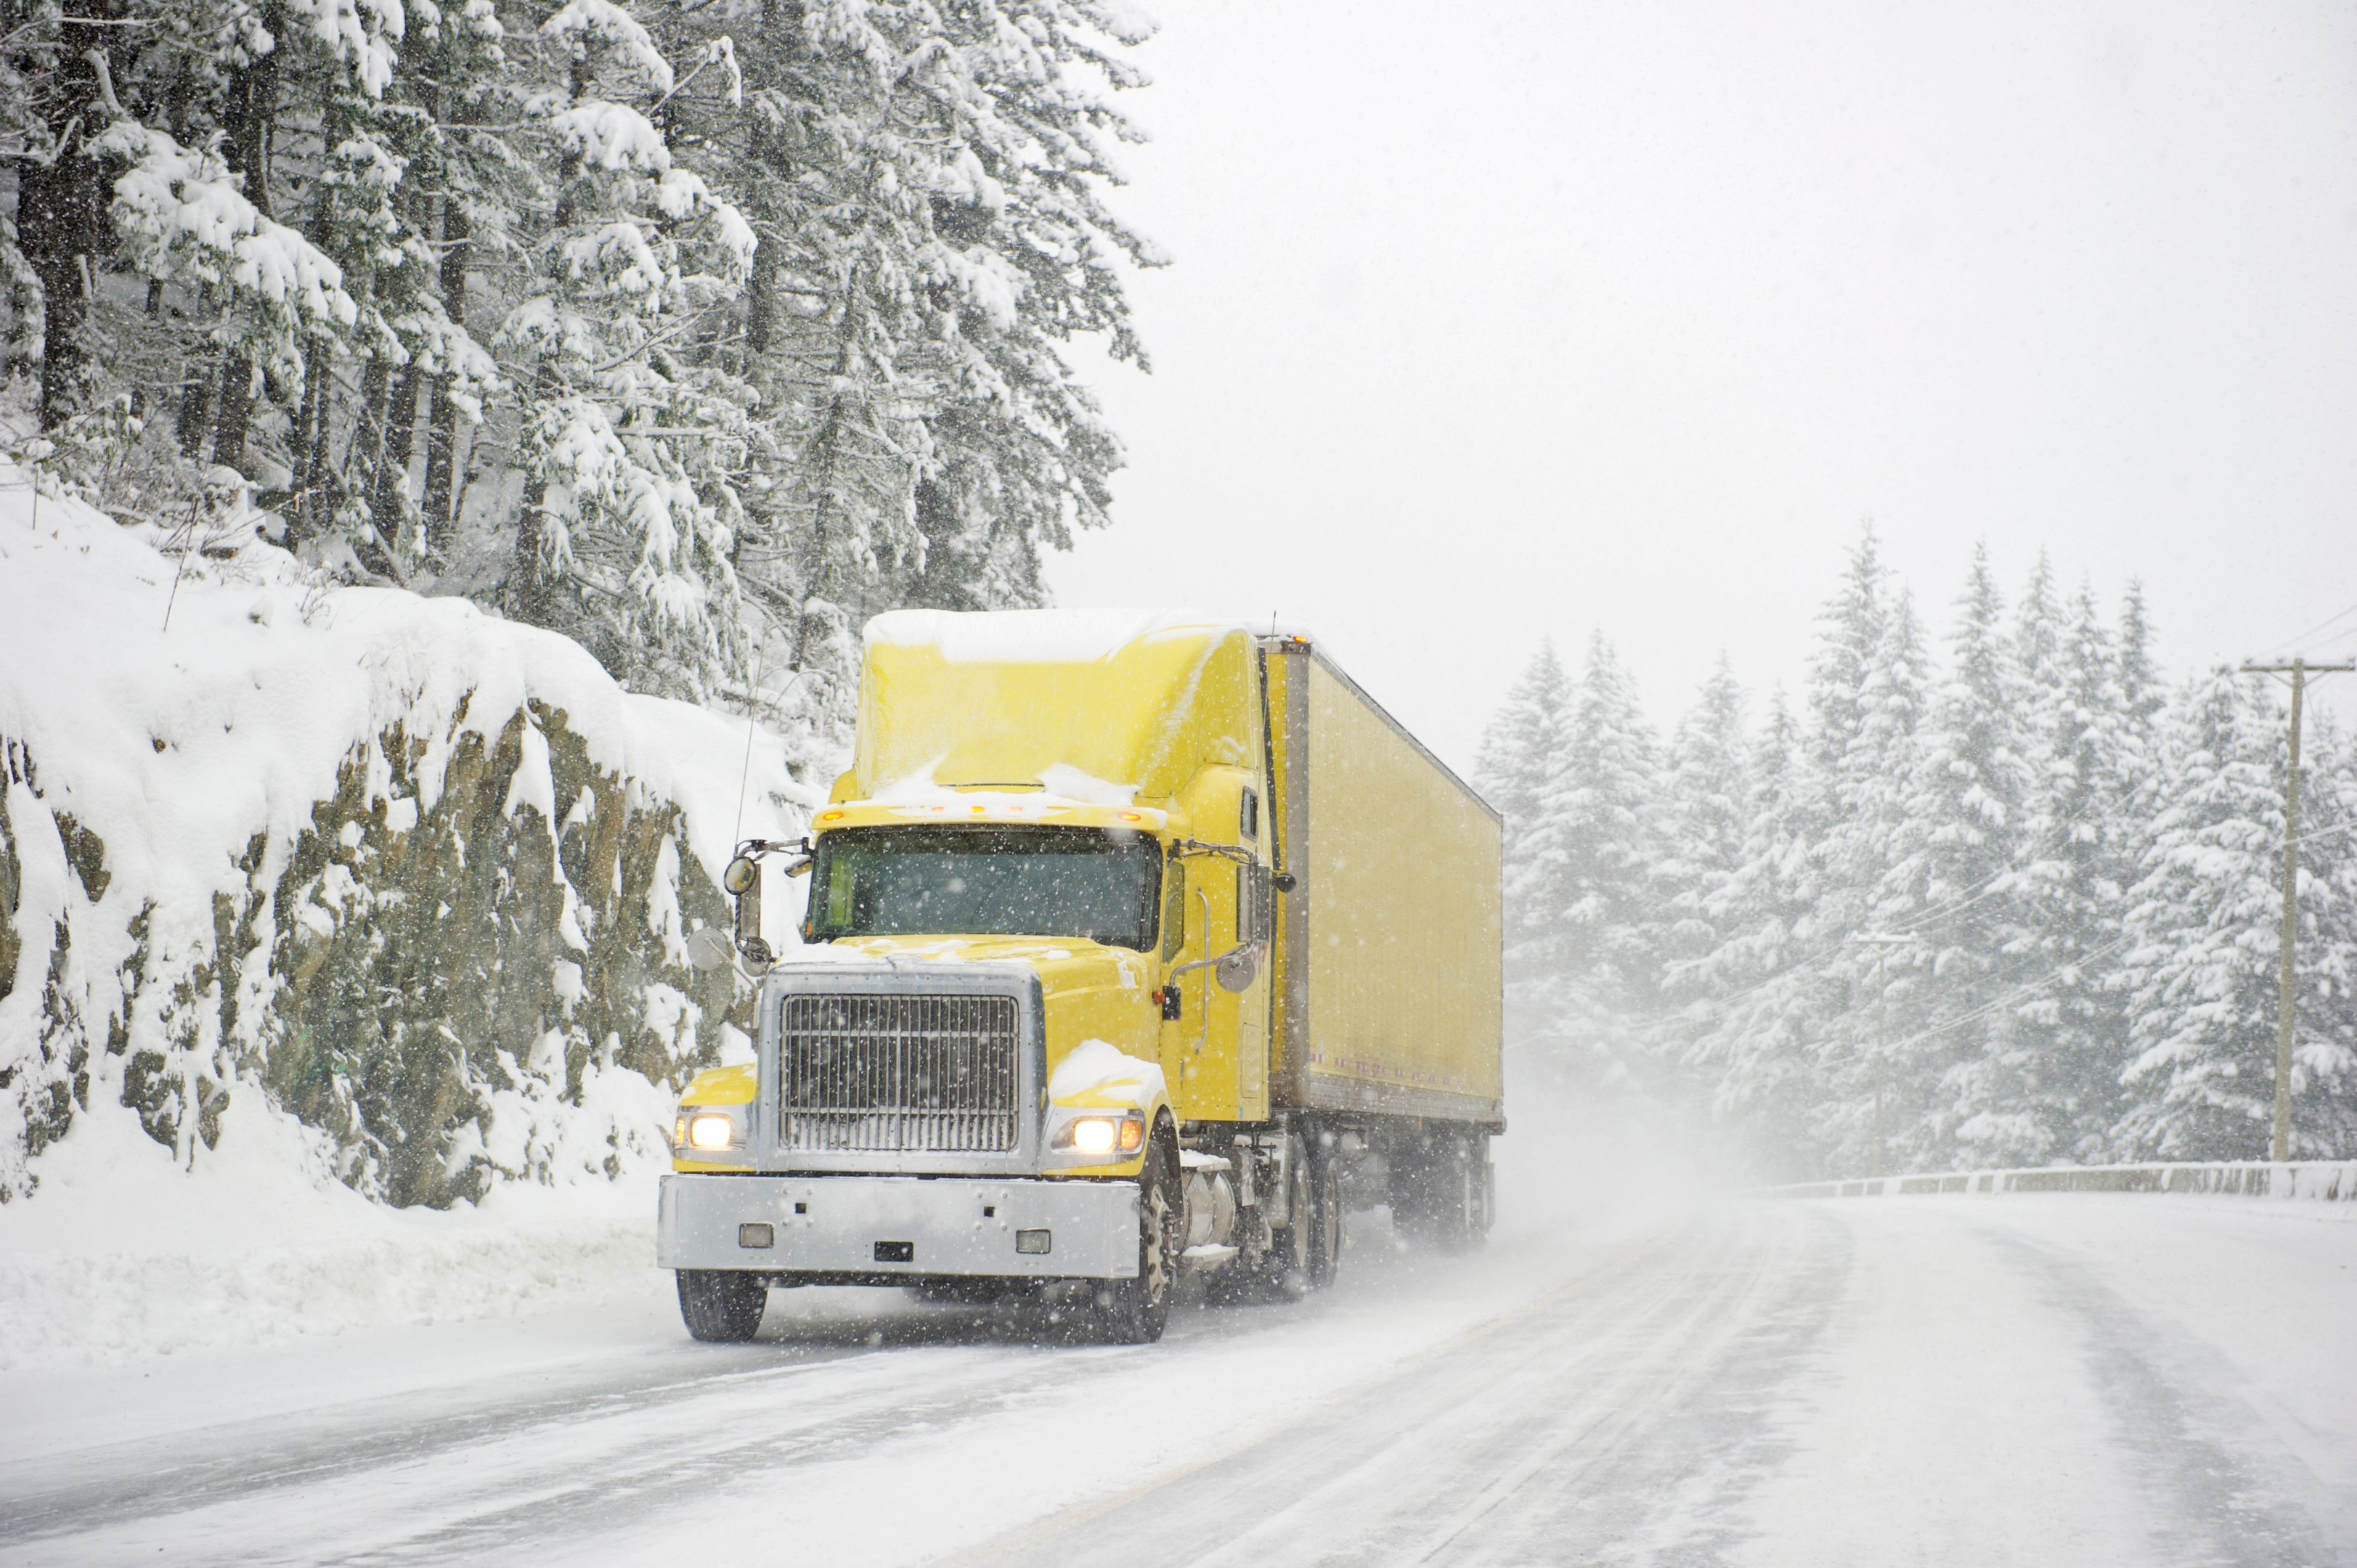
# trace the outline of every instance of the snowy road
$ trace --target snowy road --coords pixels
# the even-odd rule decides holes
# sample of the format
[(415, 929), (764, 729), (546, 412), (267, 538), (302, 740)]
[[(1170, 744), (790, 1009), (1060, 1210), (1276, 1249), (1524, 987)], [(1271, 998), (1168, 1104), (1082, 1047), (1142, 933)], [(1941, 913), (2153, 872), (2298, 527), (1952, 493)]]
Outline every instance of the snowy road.
[(786, 1563), (1187, 1563), (2357, 1564), (2357, 1227), (2342, 1206), (2078, 1195), (1740, 1205), (1501, 1237), (1470, 1261), (1396, 1253), (1380, 1217), (1364, 1217), (1340, 1286), (1302, 1304), (1186, 1312), (1158, 1348), (1113, 1348), (1028, 1345), (975, 1313), (905, 1307), (887, 1293), (780, 1293), (760, 1344), (716, 1348), (686, 1342), (659, 1288), (594, 1312), (368, 1335), (99, 1372), (18, 1372), (0, 1378), (0, 1561), (319, 1563), (752, 1561)]

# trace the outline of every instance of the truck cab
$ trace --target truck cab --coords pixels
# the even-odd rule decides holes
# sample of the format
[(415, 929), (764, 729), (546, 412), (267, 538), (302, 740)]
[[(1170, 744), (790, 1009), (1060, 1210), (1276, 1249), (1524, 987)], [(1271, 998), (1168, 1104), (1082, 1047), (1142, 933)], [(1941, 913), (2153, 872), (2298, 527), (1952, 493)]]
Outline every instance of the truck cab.
[[(1307, 891), (1285, 864), (1286, 740), (1270, 716), (1271, 671), (1284, 641), (1185, 617), (899, 612), (869, 624), (855, 762), (797, 842), (749, 841), (724, 880), (738, 899), (734, 961), (758, 984), (757, 1062), (701, 1074), (681, 1100), (661, 1203), (659, 1262), (677, 1271), (683, 1317), (697, 1338), (748, 1338), (771, 1285), (896, 1283), (963, 1300), (1019, 1293), (1065, 1304), (1108, 1339), (1141, 1343), (1159, 1337), (1181, 1273), (1216, 1273), (1231, 1292), (1298, 1291), (1330, 1278), (1341, 1240), (1340, 1157), (1367, 1143), (1361, 1124), (1286, 1101), (1309, 1054), (1287, 1016), (1289, 902)], [(761, 909), (800, 902), (799, 940), (773, 959)]]

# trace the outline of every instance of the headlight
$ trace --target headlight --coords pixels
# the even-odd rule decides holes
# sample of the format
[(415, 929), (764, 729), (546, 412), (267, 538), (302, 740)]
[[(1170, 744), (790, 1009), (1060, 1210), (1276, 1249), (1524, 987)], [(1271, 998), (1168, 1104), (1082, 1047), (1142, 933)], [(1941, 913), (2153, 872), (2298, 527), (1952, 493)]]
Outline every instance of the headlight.
[(1145, 1126), (1142, 1118), (1134, 1112), (1118, 1115), (1094, 1115), (1079, 1117), (1066, 1123), (1056, 1134), (1052, 1146), (1086, 1154), (1109, 1155), (1117, 1152), (1125, 1155), (1135, 1154), (1145, 1145)]
[(745, 1140), (741, 1108), (713, 1108), (682, 1107), (674, 1122), (673, 1146), (680, 1151), (719, 1151), (741, 1147)]

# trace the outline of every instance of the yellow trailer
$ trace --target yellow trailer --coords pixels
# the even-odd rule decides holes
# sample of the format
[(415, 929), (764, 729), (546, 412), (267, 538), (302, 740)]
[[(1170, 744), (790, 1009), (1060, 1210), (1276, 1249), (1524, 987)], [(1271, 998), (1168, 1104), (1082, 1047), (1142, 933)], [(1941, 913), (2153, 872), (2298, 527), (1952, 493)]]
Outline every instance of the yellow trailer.
[[(802, 841), (748, 841), (726, 879), (739, 901), (734, 942), (699, 941), (705, 961), (737, 961), (761, 984), (757, 1064), (702, 1075), (682, 1100), (658, 1228), (661, 1262), (678, 1272), (683, 1316), (699, 1338), (749, 1337), (770, 1285), (892, 1283), (967, 1299), (1019, 1292), (1086, 1308), (1115, 1339), (1157, 1337), (1182, 1274), (1233, 1294), (1302, 1289), (1330, 1281), (1342, 1244), (1345, 1176), (1380, 1177), (1396, 1224), (1430, 1242), (1461, 1246), (1487, 1230), (1491, 1206), (1487, 1138), (1501, 1130), (1500, 819), (1303, 636), (1265, 636), (1182, 615), (1122, 612), (895, 613), (869, 623), (855, 758)], [(777, 959), (761, 923), (765, 890), (802, 886), (800, 943)]]

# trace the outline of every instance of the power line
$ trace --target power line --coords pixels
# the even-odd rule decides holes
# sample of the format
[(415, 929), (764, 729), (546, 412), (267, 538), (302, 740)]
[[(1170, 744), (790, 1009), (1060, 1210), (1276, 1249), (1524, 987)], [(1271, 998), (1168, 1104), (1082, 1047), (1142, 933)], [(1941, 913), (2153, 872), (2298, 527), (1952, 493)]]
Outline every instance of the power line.
[(2093, 962), (2129, 944), (2133, 938), (2125, 935), (2104, 946), (2076, 956), (2036, 980), (2024, 984), (2014, 991), (1955, 1018), (1942, 1023), (1891, 1044), (1889, 1048), (1894, 1050), (1930, 1038), (2007, 1009), (2049, 985), (2074, 968)]
[[(1996, 885), (2019, 872), (2019, 865), (2007, 865), (1964, 890), (1944, 906), (1935, 906), (1910, 917), (1908, 923), (1919, 933), (1926, 927), (1939, 925), (1984, 899), (2005, 890)], [(1724, 997), (1709, 999), (1710, 1004), (1722, 1010), (1770, 986), (1800, 976), (1825, 959), (1841, 952), (1851, 940), (1846, 935)], [(2045, 840), (2050, 844), (2056, 834), (2105, 812), (2102, 804), (2094, 804), (2048, 827)], [(1635, 1022), (1630, 1026), (1641, 1029), (1675, 1022), (1685, 1015), (1683, 1008)], [(1666, 903), (1657, 908), (1656, 913), (1670, 908)]]
[(2285, 639), (2269, 650), (2268, 656), (2272, 656), (2306, 639), (2345, 619), (2357, 616), (2357, 604), (2352, 604), (2313, 627)]

